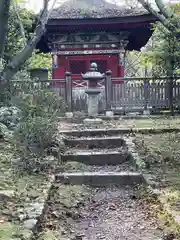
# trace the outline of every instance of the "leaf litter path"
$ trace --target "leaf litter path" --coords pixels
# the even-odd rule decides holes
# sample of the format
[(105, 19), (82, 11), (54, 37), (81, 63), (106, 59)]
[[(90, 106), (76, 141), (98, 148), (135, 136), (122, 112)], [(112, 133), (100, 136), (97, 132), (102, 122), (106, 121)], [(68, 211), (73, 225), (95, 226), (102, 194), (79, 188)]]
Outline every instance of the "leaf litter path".
[(143, 204), (142, 200), (136, 198), (135, 189), (125, 187), (127, 188), (105, 190), (97, 189), (95, 194), (93, 198), (86, 202), (85, 207), (81, 210), (81, 214), (82, 218), (80, 220), (76, 225), (76, 231), (78, 231), (81, 238), (76, 239), (89, 240), (103, 239), (110, 240), (126, 240), (124, 239), (133, 240), (158, 240), (162, 239), (162, 232), (158, 228), (155, 218), (153, 218), (147, 206)]
[(136, 189), (132, 189), (131, 187), (111, 188), (107, 189), (99, 188), (87, 188), (84, 186), (71, 186), (59, 185), (54, 189), (48, 202), (47, 212), (46, 215), (41, 223), (44, 230), (52, 229), (55, 230), (58, 236), (57, 239), (66, 240), (96, 240), (100, 239), (109, 240), (162, 240), (163, 232), (159, 229), (155, 218), (150, 210), (149, 206), (146, 205), (142, 199), (137, 198)]

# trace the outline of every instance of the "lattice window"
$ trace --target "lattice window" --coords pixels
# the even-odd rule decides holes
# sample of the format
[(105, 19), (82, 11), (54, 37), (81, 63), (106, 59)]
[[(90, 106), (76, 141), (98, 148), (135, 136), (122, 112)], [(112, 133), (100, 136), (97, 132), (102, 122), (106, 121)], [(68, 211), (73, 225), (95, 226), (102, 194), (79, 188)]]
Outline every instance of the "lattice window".
[(77, 74), (86, 73), (87, 71), (87, 65), (86, 61), (82, 60), (70, 60), (70, 72), (73, 74)]
[(108, 70), (107, 67), (107, 60), (91, 60), (91, 64), (93, 62), (97, 63), (98, 69), (99, 72), (104, 73)]

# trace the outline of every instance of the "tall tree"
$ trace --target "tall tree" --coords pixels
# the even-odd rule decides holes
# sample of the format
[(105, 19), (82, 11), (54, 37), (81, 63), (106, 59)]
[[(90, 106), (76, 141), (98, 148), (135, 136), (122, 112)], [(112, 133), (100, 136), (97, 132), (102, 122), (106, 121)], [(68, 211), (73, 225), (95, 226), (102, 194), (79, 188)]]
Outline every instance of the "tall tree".
[(1, 63), (3, 59), (4, 51), (5, 41), (8, 30), (8, 22), (9, 16), (10, 4), (11, 0), (0, 0), (0, 61)]
[(138, 1), (144, 8), (155, 16), (157, 17), (157, 18), (164, 26), (165, 27), (172, 32), (172, 31), (176, 31), (176, 28), (180, 28), (180, 21), (177, 20), (178, 18), (177, 14), (166, 4), (162, 1), (164, 0), (155, 0), (156, 5), (157, 9), (157, 10), (154, 8), (152, 2), (151, 2), (148, 0), (138, 0)]
[[(33, 52), (38, 42), (44, 33), (45, 31), (45, 26), (48, 20), (49, 15), (51, 11), (52, 10), (48, 11), (48, 8), (50, 0), (44, 0), (43, 3), (43, 7), (39, 15), (39, 19), (38, 20), (37, 25), (29, 40), (25, 42), (24, 46), (21, 51), (17, 52), (18, 53), (14, 56), (12, 58), (3, 68), (4, 69), (0, 69), (0, 80), (4, 82), (8, 82), (12, 77), (22, 66), (32, 55)], [(5, 39), (6, 40), (8, 32), (8, 22), (10, 14), (10, 7), (13, 0), (0, 0), (0, 59), (2, 63), (2, 61), (4, 57)], [(23, 32), (23, 26), (21, 22), (19, 26), (20, 26), (21, 32)], [(54, 0), (52, 7), (53, 7), (56, 1)], [(16, 10), (15, 6), (14, 9)]]
[[(163, 27), (160, 26), (160, 34), (161, 34), (163, 39), (165, 39), (161, 42), (163, 43), (160, 47), (160, 49), (163, 45), (163, 48), (159, 55), (158, 51), (155, 52), (158, 53), (158, 57), (164, 64), (166, 71), (167, 77), (168, 75), (167, 87), (169, 94), (169, 105), (171, 112), (172, 115), (174, 115), (173, 96), (174, 76), (176, 68), (177, 63), (179, 63), (179, 50), (178, 52), (179, 47), (180, 25), (180, 19), (177, 13), (176, 8), (177, 7), (167, 4), (164, 3), (163, 0), (155, 0), (157, 11), (154, 7), (152, 3), (147, 0), (138, 0), (139, 4), (140, 2), (144, 8), (155, 16), (159, 20)], [(159, 42), (157, 46), (159, 47)]]

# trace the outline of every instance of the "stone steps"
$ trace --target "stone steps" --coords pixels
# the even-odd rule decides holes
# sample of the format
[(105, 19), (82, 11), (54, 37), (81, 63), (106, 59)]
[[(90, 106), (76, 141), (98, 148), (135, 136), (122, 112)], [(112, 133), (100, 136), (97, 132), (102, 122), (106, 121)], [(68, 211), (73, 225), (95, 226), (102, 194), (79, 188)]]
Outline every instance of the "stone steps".
[(83, 163), (87, 165), (118, 165), (126, 161), (129, 161), (131, 158), (131, 154), (126, 150), (128, 149), (120, 148), (118, 149), (97, 149), (91, 150), (79, 149), (75, 149), (67, 151), (61, 156), (62, 161), (71, 161), (79, 162)]
[(110, 129), (104, 128), (100, 129), (90, 129), (76, 130), (68, 131), (70, 130), (62, 131), (61, 133), (68, 136), (79, 137), (77, 138), (84, 137), (96, 137), (111, 136), (115, 136), (125, 134), (138, 133), (142, 133), (146, 134), (149, 133), (156, 134), (165, 133), (180, 132), (180, 128), (167, 128), (162, 127), (162, 128), (122, 128), (114, 128)]
[(103, 137), (84, 137), (76, 138), (78, 137), (72, 138), (65, 138), (64, 141), (65, 145), (72, 147), (78, 147), (91, 149), (100, 148), (107, 148), (114, 147), (114, 148), (118, 147), (125, 146), (125, 141), (122, 136), (105, 136)]
[(107, 187), (112, 185), (123, 186), (136, 186), (145, 183), (145, 179), (141, 173), (131, 172), (84, 172), (82, 173), (61, 173), (56, 175), (55, 177), (55, 181), (56, 183), (67, 184), (76, 185), (80, 185), (84, 184), (85, 185), (89, 185), (95, 187)]
[(64, 131), (61, 132), (61, 133), (68, 136), (80, 138), (81, 137), (98, 137), (111, 136), (115, 136), (123, 134), (127, 134), (131, 132), (131, 129), (127, 128), (114, 128), (110, 129), (102, 128), (93, 129), (89, 128), (91, 129), (76, 130), (68, 131), (70, 130)]
[[(113, 185), (123, 186), (126, 185), (137, 185), (145, 183), (144, 176), (140, 173), (135, 171), (134, 161), (133, 160), (132, 155), (128, 150), (127, 144), (128, 138), (126, 135), (122, 136), (123, 133), (129, 133), (129, 129), (86, 129), (81, 131), (77, 130), (71, 132), (67, 131), (62, 132), (65, 134), (64, 141), (65, 145), (70, 148), (61, 156), (63, 162), (66, 162), (66, 167), (68, 162), (77, 163), (75, 168), (69, 171), (68, 167), (63, 169), (68, 172), (56, 173), (56, 183), (69, 184), (74, 184), (76, 185), (85, 184), (93, 186), (103, 187)], [(82, 166), (78, 163), (83, 163)]]
[(129, 161), (125, 161), (127, 162), (121, 163), (118, 165), (88, 165), (80, 163), (74, 162), (69, 162), (63, 163), (65, 164), (58, 168), (56, 170), (57, 173), (62, 172), (72, 173), (75, 172), (111, 172), (127, 172), (125, 171), (135, 172), (136, 170), (136, 166)]

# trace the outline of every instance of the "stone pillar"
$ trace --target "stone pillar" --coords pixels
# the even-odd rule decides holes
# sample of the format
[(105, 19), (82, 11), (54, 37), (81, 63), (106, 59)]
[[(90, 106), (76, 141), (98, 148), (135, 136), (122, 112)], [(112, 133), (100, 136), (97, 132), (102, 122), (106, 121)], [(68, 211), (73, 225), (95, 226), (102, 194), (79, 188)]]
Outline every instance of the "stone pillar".
[(66, 80), (65, 85), (66, 93), (66, 97), (67, 111), (65, 115), (67, 116), (65, 117), (71, 118), (73, 117), (72, 106), (72, 83), (71, 74), (70, 72), (66, 72)]
[(111, 108), (112, 96), (112, 78), (111, 80), (112, 70), (111, 72), (110, 70), (106, 72), (105, 81), (105, 91), (106, 107), (106, 116), (109, 117), (113, 117), (113, 112)]
[(92, 94), (89, 90), (88, 95), (88, 115), (90, 118), (94, 118), (98, 116), (98, 97), (100, 96), (98, 96), (100, 92), (98, 89), (96, 92), (94, 90)]

